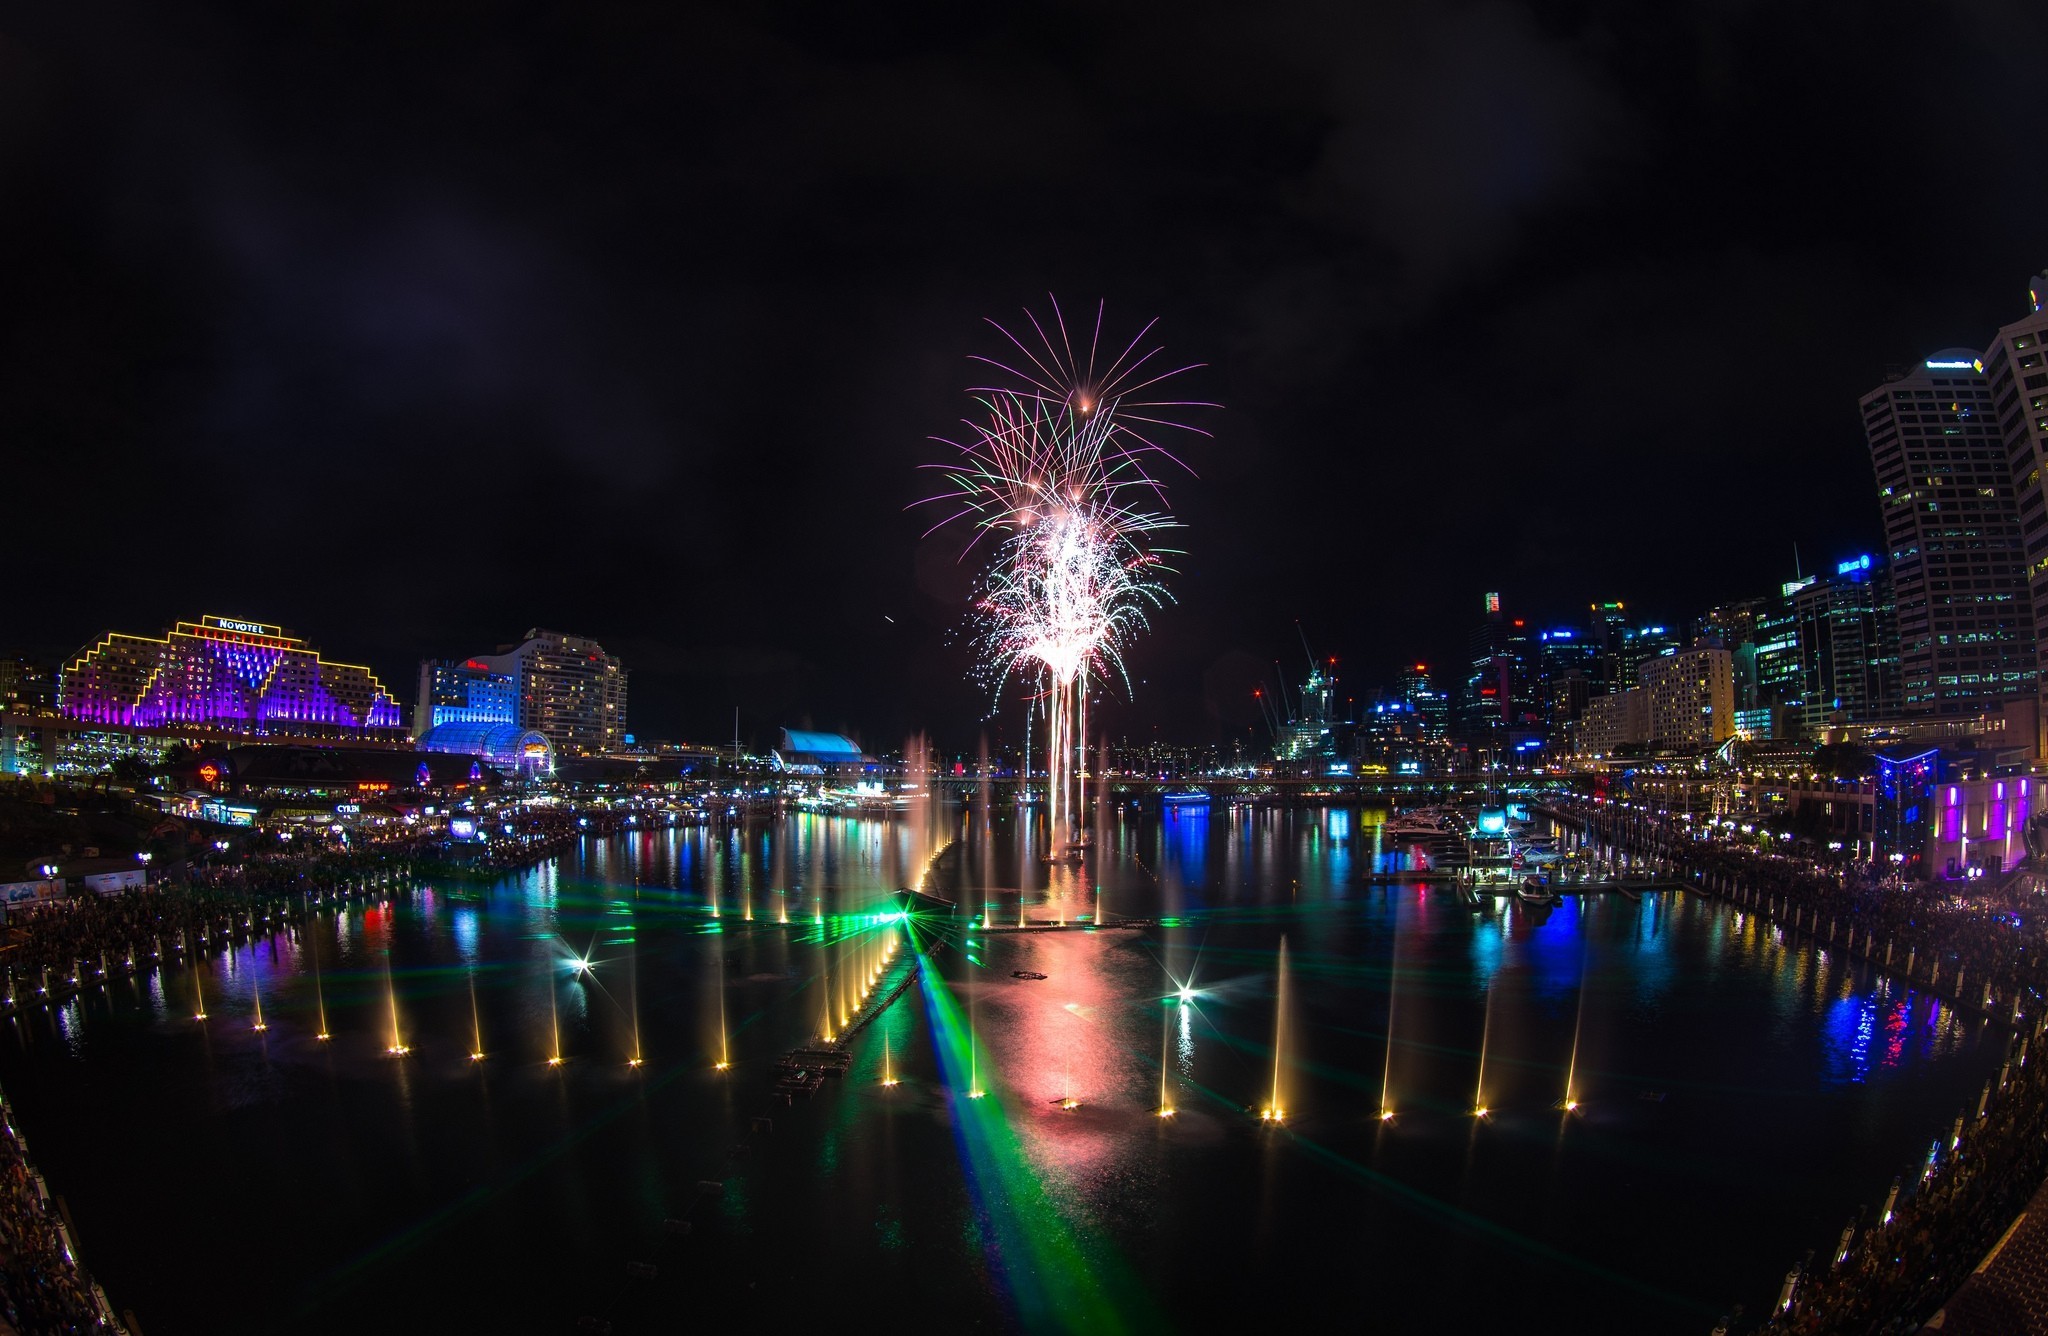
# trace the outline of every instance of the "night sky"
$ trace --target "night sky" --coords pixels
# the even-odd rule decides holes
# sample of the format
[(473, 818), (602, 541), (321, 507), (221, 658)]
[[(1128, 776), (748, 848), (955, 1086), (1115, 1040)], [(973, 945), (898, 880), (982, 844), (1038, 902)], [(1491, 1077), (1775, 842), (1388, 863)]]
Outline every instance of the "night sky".
[(1151, 316), (1194, 393), (1226, 404), (1169, 495), (1187, 526), (1177, 598), (1130, 656), (1138, 696), (1096, 716), (1111, 733), (1201, 741), (1245, 734), (1252, 681), (1303, 664), (1295, 620), (1358, 695), (1406, 661), (1454, 657), (1489, 588), (1537, 620), (1611, 597), (1670, 620), (1791, 577), (1795, 544), (1808, 566), (1876, 547), (1878, 513), (1854, 401), (1894, 367), (1949, 345), (1980, 346), (2023, 310), (2026, 277), (2048, 263), (2048, 105), (2038, 74), (2048, 15), (2039, 3), (1493, 3), (888, 7), (537, 4), (102, 5), (88, 1), (10, 13), (0, 36), (0, 432), (8, 484), (1, 644), (60, 656), (111, 628), (149, 633), (208, 611), (285, 623), (337, 658), (370, 661), (408, 702), (418, 658), (486, 652), (536, 624), (596, 636), (629, 663), (637, 733), (714, 740), (808, 722), (887, 748), (915, 726), (969, 748), (991, 702), (965, 675), (965, 569), (905, 506), (922, 494), (993, 330), (1051, 294), (1129, 334)]

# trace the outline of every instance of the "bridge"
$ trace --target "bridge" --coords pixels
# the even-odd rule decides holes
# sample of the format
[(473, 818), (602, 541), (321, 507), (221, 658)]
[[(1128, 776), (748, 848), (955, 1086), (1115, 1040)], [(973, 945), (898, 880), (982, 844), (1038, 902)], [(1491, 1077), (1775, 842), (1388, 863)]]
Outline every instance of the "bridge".
[[(1311, 778), (1279, 776), (1164, 778), (1120, 775), (1088, 777), (1085, 788), (1093, 798), (1105, 783), (1112, 797), (1154, 797), (1163, 793), (1202, 793), (1216, 801), (1237, 798), (1270, 798), (1301, 801), (1379, 799), (1419, 802), (1476, 799), (1501, 792), (1502, 777), (1472, 773), (1435, 776), (1395, 775), (1338, 776)], [(1023, 782), (1013, 777), (986, 778), (970, 775), (937, 774), (930, 778), (931, 787), (963, 796), (977, 792), (985, 784), (995, 792), (1013, 792)], [(1033, 784), (1043, 785), (1043, 777), (1037, 777)]]

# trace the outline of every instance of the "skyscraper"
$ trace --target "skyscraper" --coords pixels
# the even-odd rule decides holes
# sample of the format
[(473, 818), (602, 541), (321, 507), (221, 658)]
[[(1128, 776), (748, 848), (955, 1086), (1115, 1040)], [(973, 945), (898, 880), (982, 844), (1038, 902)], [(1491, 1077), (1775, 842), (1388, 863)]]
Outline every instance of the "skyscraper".
[(1488, 592), (1484, 597), (1485, 618), (1472, 631), (1470, 659), (1459, 721), (1461, 732), (1475, 740), (1506, 741), (1505, 730), (1533, 723), (1535, 708), (1528, 658), (1528, 638), (1524, 621), (1503, 614), (1499, 593)]
[[(1992, 398), (2004, 455), (2013, 481), (2024, 550), (2025, 571), (2038, 634), (2043, 612), (2048, 612), (2048, 478), (2043, 475), (2048, 466), (2048, 274), (2028, 281), (2029, 312), (2020, 320), (2003, 327), (1985, 357), (1985, 378)], [(2036, 641), (2034, 662), (2037, 689), (2048, 689), (2048, 646)], [(2048, 720), (2048, 708), (2039, 715)]]
[(1399, 681), (1399, 696), (1420, 720), (1424, 736), (1432, 741), (1444, 739), (1448, 729), (1449, 702), (1445, 693), (1435, 690), (1426, 664), (1417, 663), (1402, 671)]
[(1628, 635), (1626, 609), (1621, 601), (1594, 603), (1590, 609), (1590, 633), (1595, 652), (1594, 693), (1599, 694), (1617, 692), (1634, 684), (1624, 670), (1625, 643)]
[(603, 754), (623, 745), (626, 728), (627, 672), (593, 640), (535, 628), (520, 645), (503, 647), (498, 654), (474, 657), (469, 663), (512, 679), (518, 703), (518, 727), (542, 733), (558, 753), (571, 756)]
[(1779, 597), (1764, 600), (1756, 615), (1753, 663), (1756, 691), (1755, 705), (1743, 709), (1738, 725), (1747, 736), (1780, 739), (1797, 736), (1804, 723), (1805, 680), (1797, 614), (1792, 600), (1818, 577), (1807, 576), (1781, 585)]
[(2000, 441), (1990, 385), (1974, 350), (1949, 348), (1862, 397), (1861, 408), (1878, 487), (1898, 611), (1903, 707), (1908, 715), (1973, 715), (2013, 698), (2035, 699), (2037, 678), (2033, 619), (2012, 469)]
[(1834, 576), (1805, 579), (1791, 595), (1791, 609), (1797, 625), (1801, 721), (1810, 736), (1822, 731), (1835, 715), (1856, 723), (1898, 715), (1900, 707), (1897, 619), (1886, 562), (1865, 554), (1838, 564)]
[(1731, 653), (1736, 710), (1738, 715), (1758, 709), (1757, 653), (1759, 620), (1768, 605), (1768, 600), (1757, 598), (1722, 604), (1710, 609), (1696, 621), (1694, 642), (1717, 645)]
[(1536, 639), (1536, 670), (1539, 713), (1552, 738), (1560, 738), (1569, 725), (1581, 719), (1593, 690), (1599, 655), (1591, 636), (1584, 628), (1560, 627), (1538, 632)]

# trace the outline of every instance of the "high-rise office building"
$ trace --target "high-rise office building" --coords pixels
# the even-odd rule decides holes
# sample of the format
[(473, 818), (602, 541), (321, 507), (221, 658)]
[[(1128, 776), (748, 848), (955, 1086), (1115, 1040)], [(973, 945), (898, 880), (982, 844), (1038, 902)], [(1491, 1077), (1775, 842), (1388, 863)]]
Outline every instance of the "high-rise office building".
[(1898, 613), (1902, 706), (1908, 716), (1974, 715), (2014, 698), (2035, 699), (2037, 684), (2034, 625), (2013, 473), (2000, 438), (1990, 384), (1976, 351), (1952, 348), (1928, 357), (1920, 365), (1862, 396), (1861, 408), (1878, 487)]
[(1778, 596), (1764, 601), (1757, 614), (1754, 665), (1757, 692), (1755, 704), (1746, 711), (1742, 731), (1752, 736), (1782, 739), (1797, 736), (1804, 724), (1805, 680), (1799, 634), (1799, 621), (1792, 600), (1818, 577), (1806, 576), (1782, 584)]
[(1443, 739), (1448, 731), (1449, 701), (1445, 693), (1435, 690), (1427, 665), (1418, 663), (1402, 670), (1397, 693), (1418, 719), (1424, 736), (1432, 741)]
[(1769, 604), (1766, 599), (1747, 599), (1716, 606), (1700, 617), (1695, 625), (1694, 642), (1721, 646), (1731, 653), (1736, 709), (1738, 713), (1757, 710), (1759, 702), (1757, 670), (1758, 622)]
[(1623, 602), (1606, 602), (1592, 605), (1589, 637), (1594, 649), (1594, 688), (1596, 692), (1616, 692), (1637, 686), (1636, 668), (1644, 661), (1675, 650), (1680, 644), (1679, 636), (1662, 624), (1630, 623)]
[[(1985, 374), (2001, 439), (2001, 445), (2014, 485), (2027, 582), (2038, 635), (2048, 609), (2048, 475), (2048, 375), (2048, 274), (2028, 281), (2029, 312), (2020, 320), (2003, 327), (1985, 357)], [(2036, 688), (2048, 694), (2048, 646), (2035, 641)], [(2043, 708), (2039, 718), (2048, 721), (2048, 708)]]
[(1593, 692), (1598, 668), (1599, 651), (1590, 634), (1582, 628), (1560, 627), (1536, 633), (1535, 651), (1539, 715), (1553, 738), (1561, 736), (1568, 726), (1581, 720)]
[(1616, 601), (1592, 604), (1590, 610), (1589, 636), (1595, 650), (1594, 694), (1603, 694), (1622, 690), (1633, 684), (1631, 680), (1624, 681), (1624, 648), (1628, 630), (1626, 611), (1623, 603)]
[(1532, 725), (1536, 714), (1526, 626), (1522, 619), (1508, 617), (1502, 610), (1499, 593), (1485, 594), (1485, 618), (1472, 631), (1469, 666), (1459, 720), (1461, 732), (1477, 741), (1496, 737), (1505, 742), (1505, 730)]
[(558, 755), (602, 755), (623, 746), (627, 719), (627, 670), (592, 640), (536, 628), (529, 631), (523, 644), (504, 647), (496, 654), (475, 656), (471, 662), (512, 680), (518, 701), (518, 727), (543, 734)]
[(1901, 708), (1896, 610), (1886, 563), (1880, 558), (1864, 555), (1839, 563), (1833, 576), (1808, 578), (1798, 583), (1789, 599), (1795, 624), (1800, 675), (1799, 716), (1807, 735), (1818, 735), (1837, 715), (1852, 723), (1897, 716)]

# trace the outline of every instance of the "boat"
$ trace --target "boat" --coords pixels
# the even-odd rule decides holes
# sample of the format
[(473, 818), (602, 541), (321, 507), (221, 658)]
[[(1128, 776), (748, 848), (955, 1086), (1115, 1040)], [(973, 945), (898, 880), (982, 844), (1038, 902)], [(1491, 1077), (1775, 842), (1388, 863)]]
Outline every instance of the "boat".
[(1448, 837), (1454, 833), (1438, 813), (1428, 809), (1399, 815), (1385, 822), (1382, 828), (1385, 835), (1410, 838)]
[(1209, 793), (1199, 789), (1182, 789), (1163, 792), (1160, 796), (1162, 807), (1207, 806), (1211, 801)]
[(1041, 981), (1047, 979), (1048, 975), (1042, 972), (1023, 970), (1012, 970), (1011, 977), (1022, 980), (1028, 980)]
[(1533, 905), (1553, 906), (1559, 903), (1559, 897), (1535, 877), (1528, 877), (1516, 885), (1515, 894), (1523, 903)]

